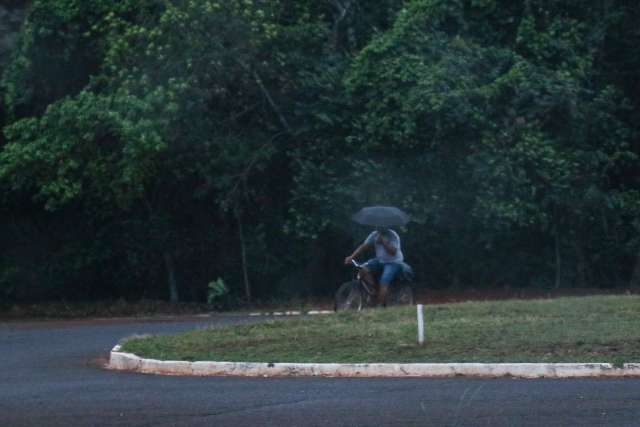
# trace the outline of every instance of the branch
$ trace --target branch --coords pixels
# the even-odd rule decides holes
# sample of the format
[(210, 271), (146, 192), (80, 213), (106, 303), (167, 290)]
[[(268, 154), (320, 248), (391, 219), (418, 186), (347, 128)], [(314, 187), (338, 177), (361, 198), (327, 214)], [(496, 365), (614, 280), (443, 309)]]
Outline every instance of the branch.
[(248, 72), (250, 72), (263, 94), (274, 111), (278, 116), (280, 121), (283, 126), (288, 132), (292, 134), (294, 133), (288, 122), (277, 105), (273, 99), (271, 95), (265, 86), (262, 80), (256, 71), (252, 69), (241, 61), (237, 59), (235, 61), (244, 69)]
[(353, 0), (330, 0), (331, 4), (334, 6), (337, 11), (337, 15), (334, 15), (333, 34), (333, 39), (334, 45), (337, 50), (339, 41), (339, 28), (340, 24), (345, 18), (350, 8), (353, 3)]
[(293, 131), (282, 113), (279, 108), (275, 103), (273, 99), (263, 83), (262, 80), (255, 70), (252, 73), (257, 84), (258, 84), (264, 95), (267, 99), (269, 103), (278, 116), (282, 124), (289, 133), (293, 134)]
[(336, 20), (336, 24), (339, 24), (345, 17), (351, 6), (353, 2), (353, 0), (344, 0), (344, 4), (342, 0), (330, 0), (333, 5), (338, 11), (339, 16)]
[(272, 143), (277, 137), (281, 136), (285, 132), (281, 132), (274, 135), (260, 147), (254, 151), (254, 155), (250, 161), (242, 172), (234, 176), (237, 180), (232, 188), (228, 194), (228, 200), (234, 199), (237, 192), (241, 184), (243, 185), (244, 195), (246, 199), (247, 190), (246, 185), (246, 181), (250, 173), (254, 166), (260, 158), (259, 153), (261, 148), (267, 145)]

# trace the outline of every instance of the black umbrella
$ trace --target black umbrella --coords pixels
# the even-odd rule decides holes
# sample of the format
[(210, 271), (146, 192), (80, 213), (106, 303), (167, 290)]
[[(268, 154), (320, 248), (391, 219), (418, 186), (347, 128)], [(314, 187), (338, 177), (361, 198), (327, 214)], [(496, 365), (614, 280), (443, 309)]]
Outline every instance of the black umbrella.
[(401, 226), (408, 223), (410, 219), (406, 213), (396, 207), (384, 206), (372, 206), (363, 208), (351, 217), (357, 223), (364, 225), (379, 227)]

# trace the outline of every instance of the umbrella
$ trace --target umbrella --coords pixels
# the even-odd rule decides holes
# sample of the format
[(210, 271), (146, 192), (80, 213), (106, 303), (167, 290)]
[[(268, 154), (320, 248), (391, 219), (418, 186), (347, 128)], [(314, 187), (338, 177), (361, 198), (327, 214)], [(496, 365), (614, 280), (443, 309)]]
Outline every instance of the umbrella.
[(369, 206), (362, 209), (352, 216), (352, 219), (356, 222), (363, 225), (384, 227), (395, 226), (401, 226), (407, 224), (410, 219), (406, 213), (396, 207), (386, 206)]

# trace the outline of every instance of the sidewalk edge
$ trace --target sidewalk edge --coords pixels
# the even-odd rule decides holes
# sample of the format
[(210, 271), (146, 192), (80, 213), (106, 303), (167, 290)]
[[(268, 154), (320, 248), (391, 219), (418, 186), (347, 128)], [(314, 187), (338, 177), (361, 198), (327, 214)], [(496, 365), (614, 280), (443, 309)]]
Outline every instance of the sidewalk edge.
[(640, 377), (640, 363), (626, 363), (621, 367), (615, 367), (609, 363), (390, 363), (366, 363), (352, 364), (330, 363), (281, 363), (188, 361), (164, 361), (142, 358), (130, 353), (121, 352), (121, 345), (116, 345), (111, 352), (107, 368), (115, 370), (164, 375), (199, 376), (294, 377), (415, 377), (444, 378), (461, 376), (468, 377), (494, 378), (503, 377), (526, 378), (577, 378), (600, 377)]

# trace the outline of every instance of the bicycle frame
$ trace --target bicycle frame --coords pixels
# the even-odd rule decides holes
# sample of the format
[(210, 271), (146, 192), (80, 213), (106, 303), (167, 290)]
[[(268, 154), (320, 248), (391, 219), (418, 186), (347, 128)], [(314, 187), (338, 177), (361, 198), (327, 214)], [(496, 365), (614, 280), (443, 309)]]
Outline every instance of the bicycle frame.
[(361, 276), (360, 271), (362, 268), (362, 264), (358, 264), (355, 260), (351, 260), (352, 263), (356, 269), (356, 279), (369, 295), (372, 296), (376, 295), (376, 293), (375, 289), (364, 280)]
[[(365, 307), (369, 307), (376, 306), (377, 298), (378, 293), (374, 286), (365, 281), (361, 272), (363, 265), (352, 259), (351, 263), (356, 268), (356, 274), (354, 280), (342, 284), (336, 293), (335, 306), (336, 311), (348, 309), (353, 309), (360, 310)], [(395, 305), (406, 304), (413, 304), (413, 291), (410, 284), (404, 283), (399, 283), (389, 290), (387, 304)]]

